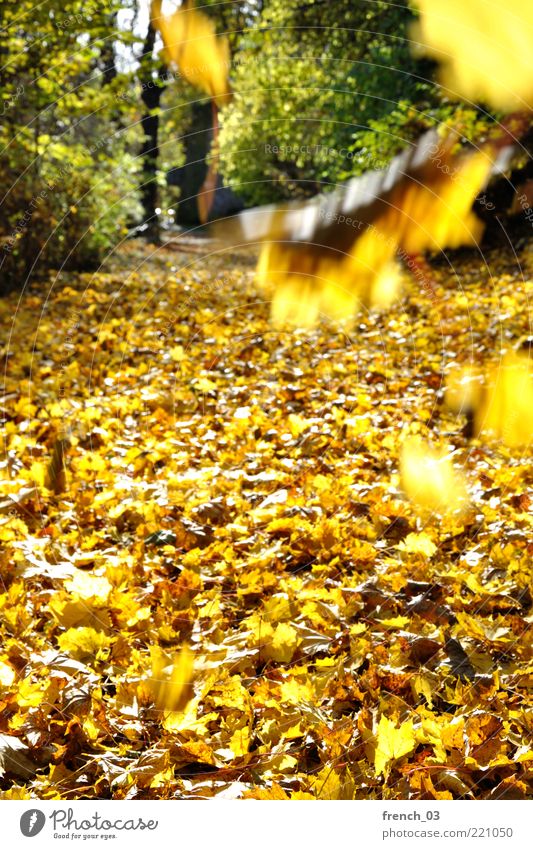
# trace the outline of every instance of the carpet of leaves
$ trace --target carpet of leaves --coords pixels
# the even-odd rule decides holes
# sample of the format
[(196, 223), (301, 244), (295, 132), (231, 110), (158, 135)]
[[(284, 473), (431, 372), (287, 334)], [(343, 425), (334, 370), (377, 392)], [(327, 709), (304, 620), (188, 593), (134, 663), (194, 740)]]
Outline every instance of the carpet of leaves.
[[(0, 798), (83, 799), (103, 798), (424, 799), (531, 797), (533, 773), (531, 702), (531, 455), (464, 437), (464, 419), (447, 413), (441, 399), (445, 375), (453, 363), (495, 359), (527, 332), (527, 295), (532, 293), (531, 266), (499, 251), (483, 258), (466, 254), (433, 269), (435, 291), (407, 280), (404, 302), (381, 314), (362, 313), (349, 334), (324, 324), (312, 331), (276, 331), (269, 322), (267, 298), (258, 295), (253, 282), (253, 257), (148, 250), (132, 242), (105, 272), (64, 276), (48, 288), (0, 302), (2, 324), (13, 329), (2, 349), (4, 371), (0, 532)], [(460, 518), (417, 517), (401, 493), (398, 474), (399, 437), (407, 433), (449, 441), (466, 475), (472, 503)], [(162, 710), (155, 701), (154, 662), (170, 667), (185, 645), (193, 652), (192, 680), (178, 709)], [(67, 475), (56, 467), (62, 452)]]

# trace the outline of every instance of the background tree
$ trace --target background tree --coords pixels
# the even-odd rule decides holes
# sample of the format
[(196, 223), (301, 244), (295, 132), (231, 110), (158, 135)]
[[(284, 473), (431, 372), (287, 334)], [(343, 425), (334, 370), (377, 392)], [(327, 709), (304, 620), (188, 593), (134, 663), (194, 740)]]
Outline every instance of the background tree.
[(159, 219), (157, 211), (159, 207), (158, 172), (160, 107), (164, 86), (164, 67), (154, 54), (156, 35), (152, 22), (148, 21), (146, 36), (143, 47), (138, 74), (141, 86), (141, 99), (145, 109), (141, 122), (143, 133), (143, 140), (141, 152), (142, 162), (142, 172), (141, 195), (147, 236), (154, 242), (159, 242)]
[[(189, 227), (199, 224), (198, 195), (202, 190), (208, 171), (208, 156), (212, 149), (214, 135), (213, 130), (214, 117), (210, 100), (183, 79), (179, 79), (177, 88), (182, 94), (181, 123), (184, 162), (180, 165), (174, 161), (168, 175), (168, 184), (178, 187), (180, 195), (177, 214), (177, 222)], [(206, 14), (214, 21), (217, 32), (227, 38), (232, 56), (238, 51), (243, 32), (254, 24), (263, 6), (261, 2), (237, 2), (222, 4), (212, 1), (201, 5), (201, 14)], [(222, 182), (219, 177), (214, 209), (218, 214), (225, 215), (238, 210), (241, 206), (227, 189), (223, 189)]]
[(109, 29), (121, 4), (116, 0), (105, 6), (72, 0), (59, 3), (49, 0), (37, 5), (27, 0), (6, 0), (2, 7), (0, 88), (3, 100), (3, 118), (0, 129), (0, 162), (2, 221), (0, 260), (4, 290), (15, 284), (22, 286), (29, 274), (48, 267), (96, 267), (108, 249), (123, 237), (138, 211), (135, 145), (139, 138), (131, 103), (121, 95), (131, 83), (131, 72), (117, 72), (113, 57), (113, 43), (129, 44), (136, 39), (129, 33)]

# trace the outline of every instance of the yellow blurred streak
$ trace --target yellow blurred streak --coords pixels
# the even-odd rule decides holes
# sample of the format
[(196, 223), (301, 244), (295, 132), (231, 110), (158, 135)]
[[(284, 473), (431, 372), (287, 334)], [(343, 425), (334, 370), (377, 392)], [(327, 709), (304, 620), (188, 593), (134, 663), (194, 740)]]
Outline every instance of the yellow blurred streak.
[(309, 327), (315, 324), (321, 314), (337, 321), (351, 320), (358, 303), (370, 306), (388, 306), (399, 293), (401, 276), (399, 266), (393, 262), (394, 250), (382, 239), (377, 238), (375, 232), (369, 229), (359, 241), (353, 253), (338, 259), (332, 252), (324, 251), (322, 257), (294, 246), (280, 243), (266, 243), (262, 250), (257, 271), (258, 283), (264, 287), (271, 282), (274, 286), (272, 309), (273, 323), (279, 327), (289, 323), (301, 327)]
[(483, 224), (472, 211), (474, 200), (487, 181), (492, 167), (491, 157), (484, 151), (447, 158), (443, 148), (432, 153), (438, 173), (432, 173), (425, 184), (407, 182), (403, 191), (397, 199), (387, 227), (398, 239), (401, 248), (410, 254), (418, 254), (428, 250), (433, 251), (477, 244), (483, 232)]
[(445, 398), (447, 407), (455, 413), (462, 413), (467, 415), (479, 408), (483, 398), (485, 390), (484, 376), (481, 369), (472, 365), (464, 367), (457, 368), (449, 375), (446, 386), (446, 393)]
[[(274, 288), (272, 310), (274, 324), (280, 326), (288, 323), (298, 326), (311, 327), (322, 313), (335, 320), (351, 319), (358, 304), (374, 307), (388, 307), (399, 295), (401, 279), (400, 268), (393, 259), (399, 250), (404, 256), (417, 255), (425, 252), (476, 244), (482, 235), (484, 225), (472, 211), (473, 202), (487, 180), (493, 163), (487, 151), (450, 156), (451, 141), (446, 141), (429, 150), (425, 171), (417, 179), (407, 178), (400, 180), (385, 204), (385, 211), (361, 232), (355, 232), (351, 249), (346, 253), (336, 249), (333, 237), (331, 245), (323, 245), (319, 227), (312, 237), (317, 243), (282, 241), (264, 242), (257, 270), (259, 285), (271, 284)], [(271, 223), (272, 238), (283, 234), (283, 211), (274, 211)], [(303, 207), (299, 215), (306, 214)]]

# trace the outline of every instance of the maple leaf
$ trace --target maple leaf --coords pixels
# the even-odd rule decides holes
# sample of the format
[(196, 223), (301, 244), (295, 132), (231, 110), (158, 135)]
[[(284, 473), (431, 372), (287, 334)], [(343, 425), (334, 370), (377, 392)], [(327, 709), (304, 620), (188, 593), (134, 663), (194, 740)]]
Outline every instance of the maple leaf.
[(396, 548), (407, 553), (413, 553), (425, 555), (427, 557), (433, 556), (437, 550), (437, 547), (429, 535), (423, 532), (419, 534), (413, 533), (408, 534), (401, 542), (397, 544)]
[(58, 637), (58, 644), (62, 651), (79, 660), (88, 659), (92, 658), (96, 660), (103, 656), (112, 641), (107, 635), (90, 627), (80, 627), (78, 628), (71, 628)]
[(413, 751), (417, 744), (412, 721), (404, 722), (398, 727), (383, 714), (379, 721), (376, 738), (377, 742), (374, 761), (376, 774), (380, 775), (386, 771), (393, 762)]
[(261, 648), (261, 655), (267, 659), (271, 659), (280, 663), (289, 663), (292, 659), (300, 640), (298, 633), (294, 627), (288, 623), (280, 622), (276, 627), (271, 638), (271, 641)]

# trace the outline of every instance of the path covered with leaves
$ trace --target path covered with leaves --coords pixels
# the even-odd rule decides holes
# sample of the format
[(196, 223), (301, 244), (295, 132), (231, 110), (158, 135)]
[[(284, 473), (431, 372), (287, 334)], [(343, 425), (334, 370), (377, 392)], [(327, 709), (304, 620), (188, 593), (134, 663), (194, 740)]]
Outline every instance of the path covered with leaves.
[[(452, 364), (497, 358), (527, 332), (527, 297), (532, 294), (531, 266), (499, 251), (488, 258), (469, 254), (433, 269), (434, 291), (408, 280), (403, 303), (379, 314), (362, 313), (346, 334), (325, 324), (312, 331), (276, 331), (269, 322), (268, 300), (253, 287), (253, 257), (146, 250), (132, 243), (105, 273), (63, 276), (52, 288), (0, 301), (1, 323), (14, 329), (2, 352), (4, 372), (1, 515), (0, 798), (136, 798), (385, 799), (522, 798), (532, 794), (533, 760), (527, 695), (531, 682), (531, 465), (528, 453), (463, 437), (464, 418), (449, 414), (442, 403), (443, 381)], [(416, 517), (399, 488), (398, 459), (401, 442), (408, 433), (454, 445), (456, 463), (466, 474), (472, 505), (457, 518)]]

